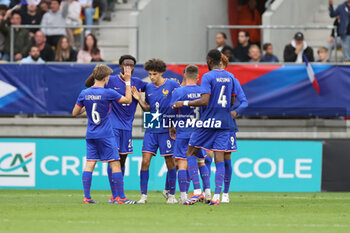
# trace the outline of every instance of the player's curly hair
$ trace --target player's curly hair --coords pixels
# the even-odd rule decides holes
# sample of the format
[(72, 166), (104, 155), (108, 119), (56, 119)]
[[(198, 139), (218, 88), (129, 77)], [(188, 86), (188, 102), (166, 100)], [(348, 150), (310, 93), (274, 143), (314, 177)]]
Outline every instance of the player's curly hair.
[(213, 49), (209, 51), (207, 55), (207, 59), (208, 57), (209, 59), (213, 65), (220, 65), (222, 57), (222, 53), (216, 49)]
[(130, 55), (124, 55), (120, 57), (119, 61), (119, 65), (122, 65), (123, 61), (129, 59), (133, 61), (135, 66), (136, 62), (136, 61), (135, 57), (134, 57)]
[(96, 65), (94, 69), (92, 74), (93, 78), (99, 81), (104, 80), (102, 79), (110, 75), (111, 73), (112, 75), (113, 70), (109, 67), (106, 65), (102, 64), (100, 65)]
[(223, 54), (222, 53), (221, 58), (222, 68), (225, 69), (228, 67), (229, 63), (229, 59)]
[(160, 59), (156, 59), (155, 58), (148, 60), (144, 65), (144, 69), (147, 71), (154, 71), (158, 72), (163, 73), (166, 71), (166, 63)]

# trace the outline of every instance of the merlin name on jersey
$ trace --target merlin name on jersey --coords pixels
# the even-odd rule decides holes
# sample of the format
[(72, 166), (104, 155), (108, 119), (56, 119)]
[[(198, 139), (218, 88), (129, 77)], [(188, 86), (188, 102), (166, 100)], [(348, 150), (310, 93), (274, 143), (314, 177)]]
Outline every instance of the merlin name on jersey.
[(214, 118), (209, 118), (205, 121), (193, 119), (179, 120), (172, 120), (166, 121), (167, 120), (163, 119), (163, 127), (166, 128), (174, 127), (175, 128), (217, 128), (221, 128), (222, 124), (221, 120), (217, 120)]

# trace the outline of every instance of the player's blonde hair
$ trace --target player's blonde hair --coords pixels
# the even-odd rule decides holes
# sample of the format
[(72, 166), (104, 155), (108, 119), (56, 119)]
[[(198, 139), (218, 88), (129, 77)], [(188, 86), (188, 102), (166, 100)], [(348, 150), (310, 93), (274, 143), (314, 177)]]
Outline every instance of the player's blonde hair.
[(103, 80), (106, 77), (113, 73), (113, 70), (109, 67), (107, 65), (101, 64), (100, 65), (96, 65), (94, 69), (92, 74), (93, 78), (99, 81)]

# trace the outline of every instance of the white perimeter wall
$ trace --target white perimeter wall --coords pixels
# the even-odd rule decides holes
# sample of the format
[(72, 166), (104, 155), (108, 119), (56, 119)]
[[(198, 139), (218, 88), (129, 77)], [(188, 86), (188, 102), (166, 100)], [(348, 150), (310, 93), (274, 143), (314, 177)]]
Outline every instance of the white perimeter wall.
[[(157, 57), (163, 59), (167, 62), (205, 62), (206, 48), (206, 25), (213, 24), (228, 24), (227, 0), (148, 0), (137, 16), (137, 20), (140, 27), (139, 44), (139, 62), (141, 63), (151, 58)], [(215, 48), (215, 33), (219, 31), (213, 31), (211, 34), (210, 48)], [(228, 30), (222, 30), (226, 32), (229, 37)]]

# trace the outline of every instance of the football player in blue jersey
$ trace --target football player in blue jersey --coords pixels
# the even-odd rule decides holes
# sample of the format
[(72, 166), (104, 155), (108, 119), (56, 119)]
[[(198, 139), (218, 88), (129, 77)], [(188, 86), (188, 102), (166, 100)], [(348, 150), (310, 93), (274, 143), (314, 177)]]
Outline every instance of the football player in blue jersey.
[(112, 170), (113, 191), (117, 194), (114, 197), (115, 203), (122, 204), (135, 204), (136, 202), (129, 200), (125, 197), (124, 190), (123, 177), (119, 160), (120, 160), (117, 150), (116, 141), (114, 136), (109, 113), (111, 103), (116, 101), (117, 102), (125, 104), (130, 104), (132, 99), (130, 83), (131, 71), (129, 67), (125, 70), (125, 74), (122, 75), (126, 82), (125, 91), (125, 97), (114, 90), (104, 88), (109, 81), (109, 77), (112, 71), (107, 65), (96, 65), (91, 76), (94, 80), (94, 86), (84, 90), (80, 94), (71, 115), (76, 116), (82, 113), (84, 106), (88, 118), (87, 133), (86, 132), (87, 154), (87, 162), (82, 176), (84, 191), (84, 204), (91, 204), (96, 202), (91, 198), (90, 191), (93, 171), (97, 161), (108, 162)]
[[(201, 190), (198, 173), (198, 167), (200, 169), (206, 194), (206, 199), (210, 201), (211, 197), (210, 190), (210, 179), (209, 172), (204, 163), (205, 154), (204, 150), (200, 150), (197, 155), (197, 159), (195, 156), (186, 157), (189, 141), (194, 128), (194, 121), (198, 120), (200, 116), (200, 107), (194, 107), (184, 106), (181, 108), (177, 109), (176, 119), (173, 120), (174, 129), (171, 133), (172, 138), (176, 139), (174, 145), (174, 154), (173, 156), (177, 162), (178, 170), (178, 180), (181, 194), (180, 203), (187, 205), (193, 204), (196, 202), (205, 198)], [(201, 96), (201, 88), (198, 84), (199, 70), (197, 66), (193, 65), (189, 65), (185, 68), (184, 75), (184, 86), (181, 87), (174, 90), (171, 102), (170, 107), (177, 101), (187, 101), (199, 99)], [(187, 198), (187, 185), (188, 183), (186, 170), (188, 170), (190, 178), (193, 182), (194, 192), (190, 199)]]
[(220, 64), (222, 54), (217, 50), (215, 49), (210, 51), (207, 56), (207, 61), (210, 72), (203, 75), (201, 83), (202, 91), (201, 98), (193, 101), (178, 101), (174, 103), (173, 108), (180, 108), (184, 106), (204, 106), (202, 115), (197, 125), (197, 129), (192, 133), (189, 143), (189, 148), (187, 152), (187, 157), (197, 154), (200, 148), (208, 150), (212, 150), (216, 153), (214, 157), (216, 166), (215, 183), (215, 193), (209, 205), (220, 205), (220, 196), (225, 174), (225, 165), (224, 158), (225, 152), (229, 150), (228, 141), (231, 135), (231, 130), (233, 123), (231, 116), (230, 109), (234, 102), (236, 94), (235, 92), (233, 76), (232, 74), (222, 69)]
[[(128, 154), (133, 153), (132, 138), (132, 126), (138, 102), (137, 100), (133, 98), (131, 104), (125, 104), (114, 102), (112, 103), (111, 114), (111, 121), (113, 129), (114, 134), (116, 138), (120, 159), (123, 176), (125, 171), (125, 162)], [(136, 60), (133, 56), (129, 55), (124, 55), (120, 57), (119, 62), (121, 71), (121, 75), (110, 76), (109, 80), (105, 88), (110, 88), (116, 90), (123, 95), (125, 94), (125, 81), (122, 76), (124, 73), (126, 68), (128, 67), (131, 69), (131, 73), (133, 73)], [(144, 92), (146, 87), (147, 83), (143, 81), (139, 78), (132, 76), (131, 79), (131, 85)], [(112, 171), (109, 166), (107, 170), (110, 184), (112, 189), (113, 184), (112, 179)], [(93, 85), (93, 80), (88, 79), (85, 84), (87, 86)], [(112, 197), (116, 195), (112, 193), (109, 203), (113, 203), (114, 201)]]
[(140, 105), (145, 112), (144, 119), (146, 118), (145, 126), (146, 130), (144, 137), (142, 151), (142, 164), (140, 174), (141, 198), (137, 203), (147, 203), (147, 192), (149, 176), (149, 168), (152, 157), (156, 155), (158, 149), (159, 147), (160, 155), (164, 157), (168, 170), (169, 195), (167, 201), (168, 204), (178, 203), (175, 197), (176, 179), (176, 173), (175, 162), (173, 158), (173, 140), (170, 138), (168, 124), (170, 119), (167, 116), (175, 115), (175, 111), (169, 107), (173, 90), (180, 86), (176, 81), (163, 78), (162, 75), (166, 70), (166, 64), (161, 59), (151, 59), (145, 63), (144, 67), (146, 71), (148, 71), (151, 82), (147, 84), (145, 92), (145, 102), (141, 97), (141, 92), (133, 87), (133, 95), (136, 100), (138, 100)]
[[(243, 110), (248, 107), (248, 103), (247, 99), (238, 79), (234, 78), (234, 85), (236, 94), (236, 100), (234, 104), (231, 108), (231, 115), (233, 119), (233, 126), (231, 129), (231, 133), (229, 141), (229, 148), (227, 152), (225, 152), (225, 168), (224, 189), (221, 201), (223, 203), (230, 203), (229, 196), (229, 191), (231, 180), (232, 175), (231, 152), (237, 151), (236, 134), (238, 131), (236, 120), (236, 116), (242, 113)], [(227, 68), (228, 62), (226, 56), (222, 55), (223, 62), (222, 66), (223, 69)]]

